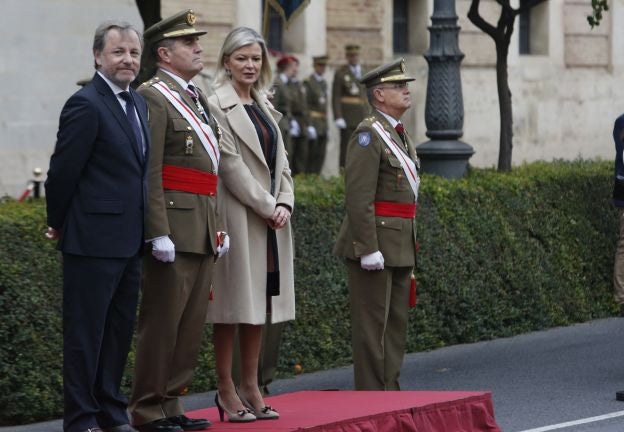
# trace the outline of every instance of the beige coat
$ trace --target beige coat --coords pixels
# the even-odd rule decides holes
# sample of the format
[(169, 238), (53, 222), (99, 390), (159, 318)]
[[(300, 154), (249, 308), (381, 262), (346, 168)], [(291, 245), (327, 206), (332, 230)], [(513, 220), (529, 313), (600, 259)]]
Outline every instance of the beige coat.
[[(267, 225), (265, 220), (271, 217), (277, 204), (284, 204), (294, 209), (294, 190), (282, 138), (276, 123), (281, 116), (264, 96), (254, 91), (253, 97), (269, 119), (273, 122), (278, 135), (275, 176), (275, 194), (270, 194), (270, 174), (254, 127), (233, 87), (228, 83), (215, 89), (215, 94), (209, 98), (210, 110), (220, 124), (223, 132), (218, 193), (220, 223), (230, 235), (230, 250), (215, 266), (213, 299), (209, 305), (207, 321), (215, 323), (240, 323), (265, 324), (266, 302), (267, 254)], [(295, 319), (295, 309), (293, 265), (293, 242), (290, 221), (284, 228), (277, 230), (280, 276), (280, 295), (272, 298), (272, 322), (280, 322)]]

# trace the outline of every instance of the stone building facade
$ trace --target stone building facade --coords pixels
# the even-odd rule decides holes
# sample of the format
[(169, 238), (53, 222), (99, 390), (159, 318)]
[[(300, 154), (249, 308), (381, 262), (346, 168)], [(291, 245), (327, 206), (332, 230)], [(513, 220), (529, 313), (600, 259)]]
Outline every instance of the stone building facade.
[[(624, 110), (624, 36), (624, 29), (613, 24), (624, 20), (624, 0), (611, 0), (611, 7), (600, 26), (591, 31), (585, 17), (590, 11), (590, 0), (547, 0), (516, 23), (509, 56), (509, 73), (514, 109), (514, 164), (537, 160), (592, 158), (613, 159), (613, 147), (611, 133), (613, 121)], [(54, 145), (60, 110), (67, 97), (77, 89), (75, 82), (93, 74), (91, 49), (93, 29), (104, 19), (117, 18), (142, 26), (134, 0), (84, 1), (7, 0), (0, 20), (5, 28), (7, 53), (0, 62), (0, 76), (5, 84), (0, 90), (3, 103), (0, 109), (0, 195), (17, 196), (26, 187), (33, 168), (40, 167), (45, 172)], [(430, 17), (433, 11), (433, 0), (311, 0), (309, 5), (280, 36), (281, 50), (298, 56), (301, 60), (300, 79), (310, 74), (312, 55), (329, 54), (331, 64), (326, 77), (331, 80), (333, 69), (344, 61), (343, 46), (350, 43), (362, 45), (362, 61), (371, 66), (402, 56), (406, 58), (409, 70), (418, 79), (410, 85), (414, 105), (405, 118), (408, 130), (418, 143), (427, 141), (424, 114), (428, 70), (423, 55), (428, 47)], [(460, 28), (459, 45), (465, 55), (461, 71), (464, 106), (464, 141), (472, 145), (476, 153), (469, 161), (474, 167), (494, 167), (498, 157), (499, 118), (496, 85), (494, 44), (490, 38), (470, 23), (466, 17), (471, 0), (455, 0)], [(198, 17), (198, 26), (209, 32), (202, 39), (207, 87), (223, 37), (235, 26), (243, 25), (262, 30), (263, 0), (161, 0), (163, 17), (188, 7), (194, 9)], [(333, 129), (323, 175), (337, 174), (337, 132)], [(500, 9), (494, 0), (482, 0), (482, 14), (495, 23)]]

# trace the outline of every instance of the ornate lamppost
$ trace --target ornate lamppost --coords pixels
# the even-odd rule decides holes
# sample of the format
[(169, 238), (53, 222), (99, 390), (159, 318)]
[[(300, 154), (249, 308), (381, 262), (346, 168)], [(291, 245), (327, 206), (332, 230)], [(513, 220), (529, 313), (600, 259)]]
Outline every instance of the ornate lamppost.
[(459, 140), (463, 133), (463, 103), (460, 70), (460, 64), (464, 56), (458, 46), (458, 35), (460, 28), (457, 23), (455, 0), (434, 0), (434, 11), (431, 19), (433, 24), (429, 27), (430, 35), (430, 46), (425, 56), (429, 66), (425, 114), (427, 130), (426, 134), (430, 140), (417, 146), (417, 151), (424, 172), (436, 174), (449, 178), (460, 178), (466, 173), (468, 160), (474, 153), (473, 147)]

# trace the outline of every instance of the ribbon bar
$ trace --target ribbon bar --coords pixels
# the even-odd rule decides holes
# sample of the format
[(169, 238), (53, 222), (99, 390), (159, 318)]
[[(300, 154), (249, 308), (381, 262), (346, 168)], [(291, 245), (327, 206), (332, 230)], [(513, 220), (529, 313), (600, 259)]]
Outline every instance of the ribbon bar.
[(216, 195), (217, 191), (218, 177), (214, 174), (191, 168), (185, 168), (172, 165), (163, 164), (162, 169), (162, 178), (163, 188), (169, 190), (173, 190), (212, 196)]
[(400, 203), (380, 201), (374, 202), (376, 216), (396, 217), (405, 218), (414, 218), (416, 215), (417, 205), (414, 203), (411, 204), (407, 203)]

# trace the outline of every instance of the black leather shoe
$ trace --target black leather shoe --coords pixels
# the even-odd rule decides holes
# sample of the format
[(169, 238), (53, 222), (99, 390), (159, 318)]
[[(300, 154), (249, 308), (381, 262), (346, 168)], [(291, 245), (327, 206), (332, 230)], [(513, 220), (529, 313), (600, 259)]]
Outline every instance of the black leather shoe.
[(189, 418), (184, 415), (180, 415), (176, 416), (167, 418), (168, 421), (181, 427), (185, 431), (190, 431), (203, 430), (211, 426), (211, 423), (206, 419), (193, 419)]
[(140, 432), (181, 432), (184, 430), (176, 424), (171, 422), (167, 419), (164, 418), (140, 425), (133, 426)]

